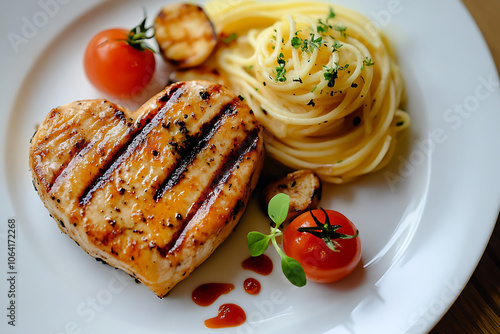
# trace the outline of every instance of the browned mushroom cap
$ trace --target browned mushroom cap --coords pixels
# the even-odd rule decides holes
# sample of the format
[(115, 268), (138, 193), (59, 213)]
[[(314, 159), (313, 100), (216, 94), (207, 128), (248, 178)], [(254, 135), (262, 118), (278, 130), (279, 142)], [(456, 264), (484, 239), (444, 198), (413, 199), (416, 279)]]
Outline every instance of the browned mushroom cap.
[(284, 177), (267, 185), (263, 192), (264, 201), (267, 206), (272, 197), (279, 193), (283, 193), (288, 195), (290, 200), (289, 212), (285, 221), (285, 222), (289, 222), (303, 212), (316, 208), (321, 198), (322, 188), (321, 182), (317, 174), (311, 170), (298, 170), (288, 174)]

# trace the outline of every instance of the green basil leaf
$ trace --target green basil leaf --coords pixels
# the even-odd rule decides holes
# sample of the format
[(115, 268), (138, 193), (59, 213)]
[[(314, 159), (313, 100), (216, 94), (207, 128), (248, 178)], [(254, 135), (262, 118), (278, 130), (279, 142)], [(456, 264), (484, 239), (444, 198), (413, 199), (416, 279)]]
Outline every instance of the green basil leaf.
[(300, 264), (294, 259), (285, 255), (281, 259), (281, 264), (282, 270), (285, 276), (292, 284), (298, 287), (302, 287), (302, 286), (306, 285), (307, 281), (304, 270)]
[(273, 197), (270, 201), (268, 205), (268, 213), (269, 217), (273, 220), (277, 227), (285, 220), (288, 214), (289, 206), (289, 196), (283, 193), (279, 193)]
[(271, 236), (255, 231), (253, 231), (248, 233), (247, 238), (247, 244), (251, 255), (254, 256), (258, 256), (264, 253), (266, 250), (268, 246)]

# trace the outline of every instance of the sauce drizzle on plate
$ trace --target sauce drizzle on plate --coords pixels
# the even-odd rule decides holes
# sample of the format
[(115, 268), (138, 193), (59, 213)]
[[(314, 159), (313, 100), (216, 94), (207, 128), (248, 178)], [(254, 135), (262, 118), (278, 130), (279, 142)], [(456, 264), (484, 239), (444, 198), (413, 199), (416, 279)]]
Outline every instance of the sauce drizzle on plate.
[(243, 309), (239, 306), (235, 304), (227, 303), (229, 304), (224, 304), (219, 307), (217, 316), (213, 318), (207, 319), (204, 323), (206, 327), (211, 328), (219, 328), (234, 327), (238, 326), (242, 324), (246, 321), (246, 315)]
[(192, 299), (197, 305), (202, 306), (208, 306), (215, 302), (222, 294), (226, 294), (233, 290), (236, 287), (230, 283), (206, 283), (199, 286), (193, 291), (192, 295)]
[(242, 264), (243, 269), (250, 270), (255, 272), (261, 275), (265, 275), (265, 276), (269, 275), (272, 271), (273, 269), (273, 265), (272, 261), (267, 255), (263, 254), (262, 255), (254, 257), (250, 257), (244, 260)]
[(248, 278), (244, 281), (243, 285), (245, 292), (246, 292), (252, 295), (255, 295), (259, 293), (261, 289), (261, 285), (259, 281), (253, 278)]

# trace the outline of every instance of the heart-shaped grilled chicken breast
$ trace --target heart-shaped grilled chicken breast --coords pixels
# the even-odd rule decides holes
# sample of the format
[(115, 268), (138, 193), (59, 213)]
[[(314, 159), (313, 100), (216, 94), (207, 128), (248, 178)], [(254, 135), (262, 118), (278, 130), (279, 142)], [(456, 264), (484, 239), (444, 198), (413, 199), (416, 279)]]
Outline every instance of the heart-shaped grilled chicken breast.
[(30, 150), (30, 167), (38, 194), (62, 231), (71, 237), (89, 254), (136, 277), (159, 297), (165, 296), (174, 285), (186, 277), (212, 253), (234, 228), (242, 214), (262, 168), (264, 151), (261, 128), (249, 107), (229, 90), (217, 84), (205, 81), (176, 82), (151, 99), (136, 111), (132, 112), (105, 100), (79, 101), (51, 110), (32, 139)]

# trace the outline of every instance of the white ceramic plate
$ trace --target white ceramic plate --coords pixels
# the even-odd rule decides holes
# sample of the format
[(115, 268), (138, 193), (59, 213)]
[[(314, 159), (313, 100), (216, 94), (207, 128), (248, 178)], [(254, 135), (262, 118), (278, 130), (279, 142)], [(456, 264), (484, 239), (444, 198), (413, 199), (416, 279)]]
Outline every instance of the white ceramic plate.
[[(385, 30), (395, 49), (407, 84), (408, 107), (413, 123), (392, 163), (387, 169), (349, 185), (326, 187), (321, 206), (340, 210), (358, 225), (363, 243), (362, 264), (349, 279), (330, 285), (310, 284), (299, 290), (283, 280), (275, 252), (268, 251), (276, 266), (271, 276), (263, 277), (241, 269), (241, 261), (248, 256), (245, 234), (252, 229), (265, 229), (267, 222), (253, 198), (237, 229), (212, 257), (163, 299), (158, 299), (144, 287), (119, 271), (97, 263), (58, 230), (33, 188), (28, 167), (28, 144), (34, 130), (51, 108), (80, 99), (102, 97), (87, 81), (82, 70), (82, 56), (86, 43), (95, 32), (108, 27), (129, 26), (142, 18), (142, 6), (153, 16), (165, 1), (121, 2), (42, 0), (33, 1), (2, 2), (0, 11), (2, 28), (0, 73), (2, 78), (1, 103), (0, 201), (1, 205), (0, 236), (0, 328), (2, 333), (271, 333), (275, 332), (314, 333), (419, 333), (431, 329), (457, 297), (473, 271), (487, 243), (498, 212), (500, 200), (499, 155), (500, 91), (497, 73), (487, 48), (475, 24), (461, 3), (453, 0), (433, 1), (392, 1), (344, 0), (336, 3), (359, 10)], [(233, 301), (245, 309), (248, 319), (241, 327), (214, 331), (205, 328), (202, 321), (217, 314), (218, 305)], [(199, 307), (191, 301), (191, 291), (200, 284), (213, 281), (232, 282), (237, 288), (208, 308)], [(243, 292), (242, 283), (246, 277), (256, 277), (264, 285), (259, 295), (251, 296)], [(15, 222), (15, 268), (9, 269), (8, 244), (9, 222)], [(156, 89), (163, 85), (165, 75), (157, 74)], [(15, 314), (15, 327), (8, 325), (10, 313)]]

